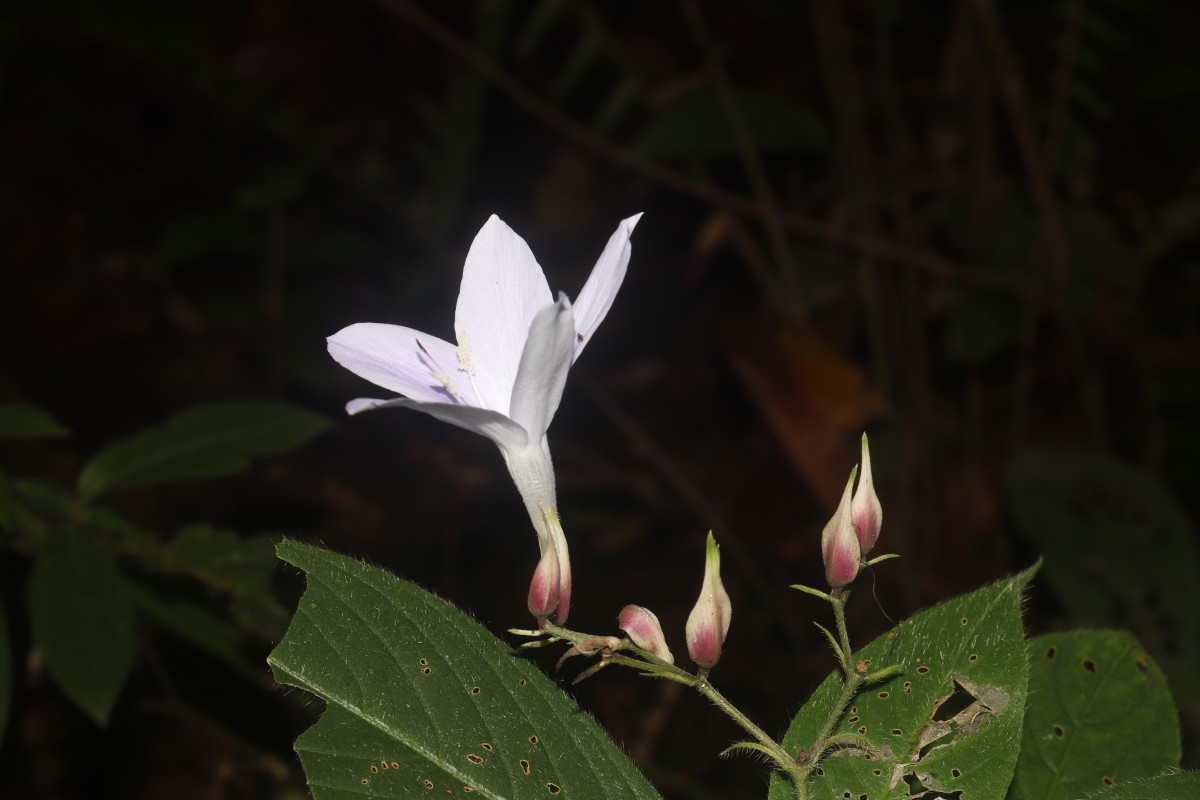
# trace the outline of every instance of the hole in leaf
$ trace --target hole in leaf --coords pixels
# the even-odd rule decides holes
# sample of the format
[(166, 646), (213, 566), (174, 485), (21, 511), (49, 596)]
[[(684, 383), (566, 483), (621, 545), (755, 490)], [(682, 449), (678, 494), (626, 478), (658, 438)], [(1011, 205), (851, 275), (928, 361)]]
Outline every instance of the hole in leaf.
[(365, 786), (369, 785), (370, 782), (368, 778), (363, 778), (360, 780), (360, 784)]
[(426, 779), (422, 782), (427, 790), (431, 790), (435, 788), (433, 783), (430, 779)]
[(986, 684), (976, 684), (967, 677), (959, 675), (954, 677), (953, 688), (950, 693), (934, 700), (929, 722), (918, 732), (916, 749), (911, 758), (912, 762), (922, 760), (932, 751), (954, 745), (961, 738), (972, 736), (1006, 709), (1010, 701), (1010, 695), (999, 687)]
[(978, 655), (973, 653), (973, 654), (969, 655), (968, 660), (969, 662), (973, 663), (978, 661)]
[(878, 693), (878, 697), (883, 700), (890, 698), (890, 693), (886, 691), (882, 691)]
[(398, 769), (399, 767), (399, 763), (394, 761), (390, 763), (390, 767), (393, 769)]
[(853, 723), (859, 721), (860, 718), (856, 715), (849, 717), (847, 720), (848, 723)]
[(473, 793), (474, 791), (473, 787), (468, 786), (464, 785), (463, 790), (464, 793)]
[(965, 617), (961, 618), (960, 623), (964, 626), (968, 624), (968, 618), (964, 616)]
[(484, 759), (476, 754), (471, 753), (466, 755), (467, 760), (476, 765), (480, 765), (484, 763)]
[(868, 795), (865, 793), (858, 795), (858, 800), (868, 800)]
[(518, 686), (523, 687), (527, 685), (528, 681), (523, 678), (518, 681)]
[(520, 759), (519, 764), (523, 772), (527, 776), (531, 774), (531, 766), (529, 761), (525, 759)]
[(860, 726), (857, 730), (857, 732), (861, 735), (866, 735), (868, 728), (865, 726)]
[(549, 782), (545, 785), (550, 795), (557, 795), (561, 793), (561, 787), (555, 783)]
[(539, 737), (536, 735), (532, 735), (528, 737), (528, 741), (532, 744), (535, 745), (539, 744)]
[(936, 705), (932, 718), (936, 721), (945, 721), (951, 719), (970, 706), (976, 699), (955, 681), (952, 693)]
[(488, 742), (484, 742), (480, 744), (482, 748), (491, 753), (494, 749), (492, 744)]
[(421, 673), (425, 675), (427, 675), (431, 674), (431, 668), (427, 667), (425, 667), (421, 669)]
[(473, 686), (469, 691), (470, 695), (476, 696), (481, 693), (481, 688), (478, 686)]
[(1110, 787), (1115, 785), (1114, 779), (1109, 776), (1103, 776), (1102, 782), (1106, 787)]
[(911, 681), (905, 681), (902, 685), (903, 689), (906, 694), (910, 694), (911, 692), (912, 685)]
[(917, 668), (916, 673), (923, 675), (929, 673), (929, 668), (923, 665)]
[(427, 658), (421, 658), (418, 663), (422, 666), (428, 666), (429, 662)]
[(1047, 649), (1046, 653), (1046, 657), (1051, 660), (1055, 659), (1057, 654), (1056, 647), (1052, 646)]
[(961, 777), (961, 770), (956, 768), (952, 768), (951, 773), (952, 777), (957, 779), (957, 778)]
[(1097, 672), (1097, 666), (1094, 660), (1090, 659), (1085, 659), (1082, 663), (1084, 669), (1093, 674)]
[(814, 773), (816, 775), (819, 777), (823, 777), (825, 774), (825, 770), (819, 766), (815, 768)]
[(872, 774), (877, 777), (880, 777), (882, 774), (882, 770), (877, 768), (873, 770), (872, 769)]
[(851, 797), (852, 799), (852, 795), (849, 790), (845, 790), (842, 795), (845, 800), (850, 800)]
[(370, 770), (373, 773), (377, 773), (379, 772), (379, 768), (375, 765), (371, 765)]
[(1060, 724), (1055, 724), (1051, 727), (1056, 738), (1063, 738), (1065, 734), (1065, 728)]
[(927, 787), (923, 784), (916, 773), (905, 773), (902, 778), (909, 789), (909, 795), (912, 796), (923, 793), (928, 791)]
[(387, 761), (386, 760), (382, 760), (378, 763), (380, 767), (385, 770), (389, 769), (389, 765)]
[(894, 736), (901, 736), (902, 734), (902, 730), (898, 728), (893, 728), (890, 733)]
[(850, 712), (853, 716), (859, 713), (858, 706), (855, 706), (851, 707)]

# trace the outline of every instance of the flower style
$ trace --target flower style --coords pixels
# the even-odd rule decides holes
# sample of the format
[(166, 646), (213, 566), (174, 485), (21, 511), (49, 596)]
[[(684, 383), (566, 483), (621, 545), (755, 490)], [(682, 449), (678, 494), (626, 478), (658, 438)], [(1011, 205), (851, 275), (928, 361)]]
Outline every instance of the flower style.
[(623, 280), (630, 255), (630, 236), (641, 214), (623, 220), (609, 240), (573, 306), (561, 292), (554, 300), (543, 272), (525, 241), (493, 214), (475, 237), (467, 256), (455, 314), (457, 346), (435, 336), (397, 325), (370, 323), (353, 324), (327, 339), (330, 355), (350, 371), (403, 397), (388, 400), (359, 398), (347, 404), (349, 414), (386, 406), (408, 407), (486, 436), (497, 444), (537, 532), (542, 557), (530, 588), (529, 604), (536, 617), (547, 618), (553, 611), (559, 624), (566, 620), (570, 605), (571, 577), (568, 549), (557, 511), (554, 474), (546, 433), (559, 404), (569, 369), (609, 310)]
[(832, 588), (840, 588), (852, 582), (857, 575), (860, 564), (860, 544), (855, 532), (851, 510), (851, 493), (858, 467), (856, 466), (851, 473), (836, 511), (831, 519), (825, 526), (822, 533), (822, 552), (827, 580)]
[(857, 488), (854, 494), (851, 506), (851, 514), (854, 528), (859, 544), (861, 555), (865, 556), (875, 546), (881, 530), (882, 522), (882, 507), (874, 488), (867, 436), (864, 432), (861, 441), (861, 470)]
[(711, 669), (719, 661), (723, 645), (729, 630), (732, 612), (730, 599), (721, 581), (719, 547), (710, 531), (707, 539), (704, 575), (700, 595), (687, 620), (685, 630), (689, 657), (704, 670)]

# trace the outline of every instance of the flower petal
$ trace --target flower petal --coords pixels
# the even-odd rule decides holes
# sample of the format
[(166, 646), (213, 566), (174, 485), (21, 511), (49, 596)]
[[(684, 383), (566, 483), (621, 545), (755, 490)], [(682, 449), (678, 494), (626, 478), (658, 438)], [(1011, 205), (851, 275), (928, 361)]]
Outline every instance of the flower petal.
[(572, 359), (575, 326), (571, 303), (561, 292), (558, 301), (539, 310), (531, 323), (513, 388), (509, 416), (528, 432), (531, 440), (536, 440), (544, 435), (559, 405)]
[(359, 323), (347, 327), (327, 339), (328, 350), (332, 357), (347, 369), (377, 385), (418, 401), (473, 405), (506, 412), (509, 399), (509, 389), (501, 390), (496, 381), (486, 370), (476, 370), (474, 374), (468, 374), (460, 368), (458, 351), (455, 346), (435, 336), (402, 326), (377, 323)]
[(610, 239), (579, 294), (575, 303), (575, 322), (577, 334), (574, 350), (574, 359), (578, 357), (608, 312), (623, 281), (631, 252), (630, 235), (643, 214), (639, 213), (622, 221)]
[(345, 409), (351, 415), (378, 408), (401, 407), (418, 410), (444, 422), (484, 435), (498, 445), (507, 459), (508, 453), (526, 449), (529, 438), (524, 428), (504, 415), (492, 410), (454, 404), (422, 402), (406, 398), (382, 399), (359, 398), (349, 402)]
[[(488, 370), (506, 395), (510, 393), (516, 377), (526, 338), (535, 313), (554, 301), (545, 277), (526, 242), (494, 214), (487, 221), (474, 239), (467, 256), (455, 314), (455, 330), (463, 363)], [(496, 407), (502, 411), (508, 412), (508, 407)]]

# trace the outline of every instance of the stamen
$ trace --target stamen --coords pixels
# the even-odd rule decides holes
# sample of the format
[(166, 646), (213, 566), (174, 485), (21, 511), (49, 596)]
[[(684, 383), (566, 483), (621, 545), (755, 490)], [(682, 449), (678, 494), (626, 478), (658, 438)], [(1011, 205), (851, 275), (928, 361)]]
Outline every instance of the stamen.
[(459, 342), (457, 351), (459, 363), (459, 370), (467, 374), (468, 380), (476, 398), (476, 405), (481, 408), (487, 408), (474, 380), (475, 370), (470, 349), (469, 334), (465, 331), (460, 331), (458, 335)]
[(466, 404), (466, 402), (450, 377), (427, 349), (421, 343), (419, 339), (415, 339), (415, 343), (429, 365), (434, 368), (428, 373), (434, 380), (441, 384), (444, 388), (455, 400), (461, 404)]

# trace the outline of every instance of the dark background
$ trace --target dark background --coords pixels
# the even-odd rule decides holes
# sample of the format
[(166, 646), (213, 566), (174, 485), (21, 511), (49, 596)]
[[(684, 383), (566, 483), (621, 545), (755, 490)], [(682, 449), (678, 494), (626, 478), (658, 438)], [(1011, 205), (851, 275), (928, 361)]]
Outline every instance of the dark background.
[[(5, 469), (69, 482), (90, 452), (200, 401), (280, 398), (337, 419), (337, 428), (293, 456), (261, 462), (249, 476), (128, 494), (119, 510), (151, 530), (204, 518), (252, 535), (297, 536), (387, 567), (466, 607), (495, 633), (527, 621), (523, 598), (537, 554), (526, 516), (492, 443), (419, 414), (392, 410), (344, 419), (346, 400), (380, 394), (327, 358), (324, 337), (357, 320), (400, 323), (448, 338), (463, 260), (475, 231), (495, 212), (528, 241), (554, 288), (575, 296), (618, 220), (642, 210), (627, 278), (610, 315), (574, 371), (551, 433), (560, 502), (576, 572), (572, 627), (606, 634), (626, 602), (655, 609), (681, 661), (684, 623), (700, 583), (706, 530), (720, 540), (735, 617), (716, 683), (769, 731), (780, 731), (834, 662), (812, 620), (826, 609), (785, 586), (823, 581), (818, 539), (867, 429), (886, 518), (879, 549), (903, 555), (858, 579), (850, 631), (860, 645), (913, 611), (1030, 564), (1044, 549), (1015, 523), (1006, 500), (1015, 456), (1033, 446), (1118, 459), (1164, 485), (1195, 521), (1200, 373), (1199, 142), (1200, 138), (1200, 16), (1191, 2), (582, 2), (30, 1), (0, 4), (0, 398), (43, 406), (75, 432), (70, 441), (6, 451)], [(16, 700), (0, 761), (4, 797), (84, 798), (105, 785), (130, 798), (296, 797), (304, 780), (289, 745), (314, 709), (272, 689), (263, 660), (271, 642), (248, 642), (249, 680), (150, 630), (108, 731), (73, 709), (31, 660), (19, 589), (28, 563), (5, 555), (5, 602), (14, 636)], [(671, 797), (758, 797), (766, 790), (763, 765), (715, 758), (737, 732), (699, 697), (610, 668), (572, 691)], [(1083, 623), (1047, 582), (1035, 580), (1028, 625), (1032, 633)], [(1194, 536), (1182, 552), (1146, 536), (1146, 591), (1171, 606), (1153, 566), (1195, 559)], [(1191, 651), (1144, 628), (1137, 633), (1164, 660)], [(303, 586), (281, 568), (273, 578), (288, 604)]]

